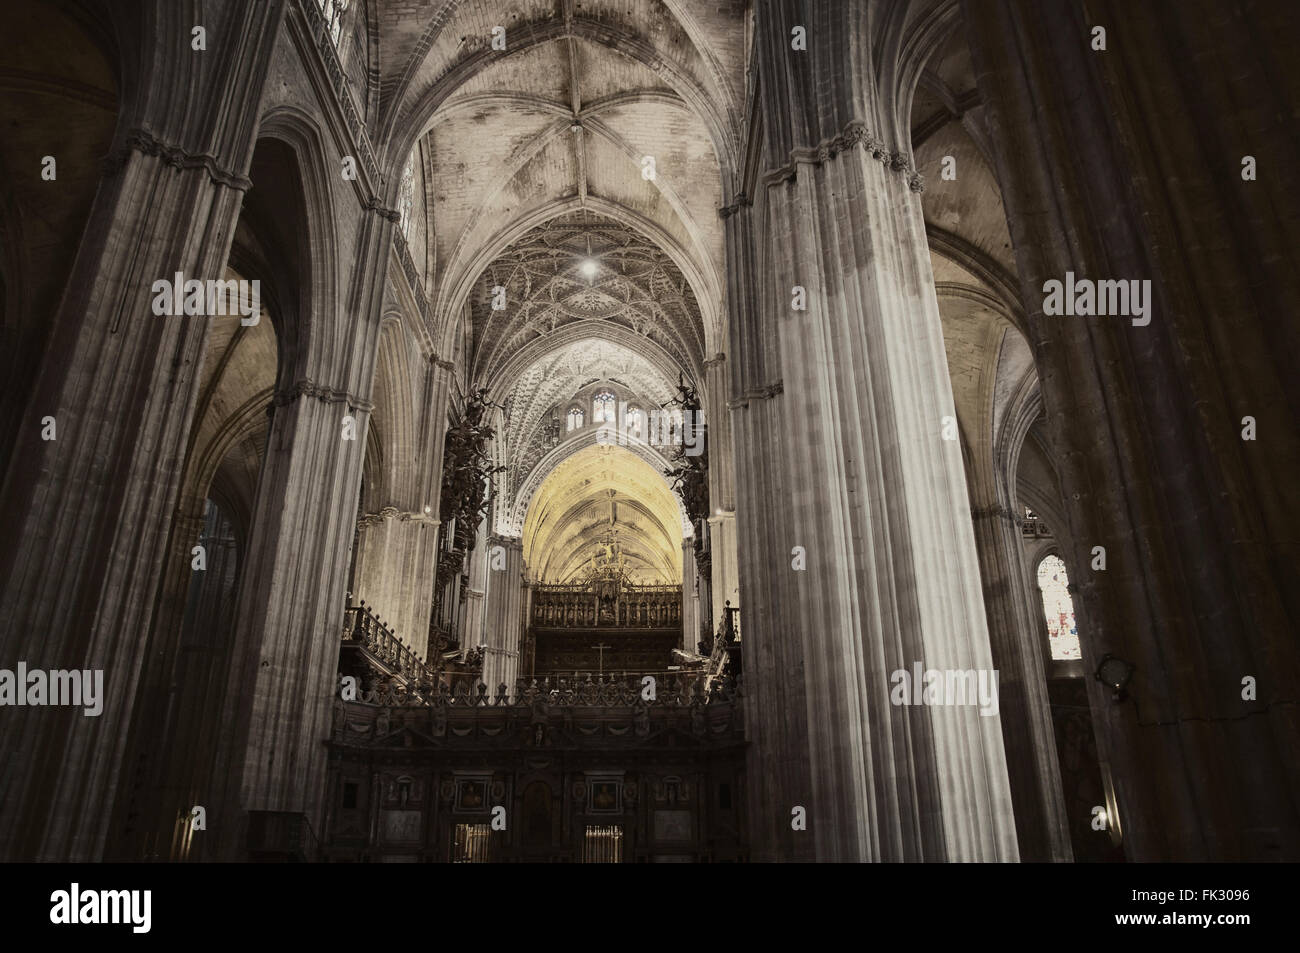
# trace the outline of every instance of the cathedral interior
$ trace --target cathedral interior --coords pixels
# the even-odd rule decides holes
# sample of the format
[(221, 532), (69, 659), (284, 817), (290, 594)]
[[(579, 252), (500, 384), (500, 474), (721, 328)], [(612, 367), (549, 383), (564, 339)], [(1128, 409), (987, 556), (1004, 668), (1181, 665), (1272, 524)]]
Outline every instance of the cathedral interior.
[(0, 859), (8, 861), (574, 863), (1279, 861), (1300, 859), (1300, 492), (1300, 200), (1300, 22), (1287, 2), (1008, 0), (32, 0), (7, 5), (0, 43), (0, 306), (3, 370), (0, 600)]

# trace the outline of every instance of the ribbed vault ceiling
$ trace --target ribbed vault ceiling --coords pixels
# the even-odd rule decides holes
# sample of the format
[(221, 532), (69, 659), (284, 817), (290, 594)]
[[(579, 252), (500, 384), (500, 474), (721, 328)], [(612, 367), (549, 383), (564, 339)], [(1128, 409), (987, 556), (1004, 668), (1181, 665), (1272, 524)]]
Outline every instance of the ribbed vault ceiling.
[(664, 477), (636, 455), (621, 447), (596, 445), (576, 452), (553, 469), (530, 502), (523, 532), (524, 558), (534, 579), (548, 583), (568, 583), (579, 581), (596, 563), (609, 558), (622, 561), (623, 570), (637, 584), (681, 582), (681, 525), (678, 504)]
[[(662, 250), (628, 226), (588, 213), (577, 213), (558, 218), (528, 232), (494, 260), (483, 273), (471, 301), (474, 363), (473, 378), (492, 387), (511, 358), (527, 345), (559, 329), (582, 322), (609, 322), (657, 345), (690, 374), (699, 366), (704, 350), (704, 330), (694, 293), (680, 270)], [(493, 309), (496, 288), (504, 289), (504, 308)]]

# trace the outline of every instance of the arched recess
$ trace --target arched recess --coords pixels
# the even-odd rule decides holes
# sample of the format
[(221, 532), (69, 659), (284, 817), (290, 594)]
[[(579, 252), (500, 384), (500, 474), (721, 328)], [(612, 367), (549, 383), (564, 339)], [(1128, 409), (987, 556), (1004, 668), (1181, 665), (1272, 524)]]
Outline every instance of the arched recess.
[(660, 472), (626, 447), (591, 444), (572, 452), (549, 469), (527, 501), (523, 530), (524, 560), (534, 578), (544, 583), (571, 583), (579, 580), (583, 568), (594, 560), (616, 560), (638, 582), (681, 583), (681, 505)]
[(437, 540), (436, 519), (438, 475), (431, 472), (436, 460), (428, 440), (430, 417), (440, 411), (428, 401), (427, 364), (421, 360), (418, 340), (408, 329), (405, 317), (391, 309), (382, 318), (371, 398), (373, 408), (367, 432), (362, 484), (357, 503), (349, 590), (353, 603), (362, 602), (384, 620), (402, 640), (419, 652), (424, 650), (434, 585), (434, 559)]
[(284, 292), (277, 333), (280, 345), (279, 371), (276, 387), (278, 393), (302, 380), (332, 380), (331, 370), (344, 362), (350, 349), (349, 328), (337, 320), (341, 266), (331, 190), (337, 175), (325, 164), (331, 151), (314, 117), (299, 107), (280, 105), (264, 114), (249, 176), (254, 185), (246, 195), (243, 215), (267, 238), (262, 249), (277, 260), (267, 275), (268, 282)]
[[(220, 705), (233, 658), (233, 612), (253, 530), (253, 515), (267, 442), (268, 420), (277, 368), (276, 295), (262, 303), (258, 323), (245, 326), (238, 314), (209, 318), (208, 338), (166, 560), (158, 586), (157, 603), (149, 641), (154, 659), (143, 682), (132, 733), (135, 782), (120, 830), (124, 854), (133, 858), (212, 859), (205, 840), (191, 838), (175, 823), (179, 801), (193, 800), (209, 808), (212, 766), (217, 754)], [(229, 280), (248, 280), (245, 273), (230, 266), (224, 277)]]
[[(497, 531), (509, 536), (517, 536), (523, 533), (533, 498), (543, 484), (556, 469), (572, 458), (592, 448), (624, 450), (661, 475), (667, 470), (671, 463), (658, 449), (643, 441), (628, 437), (609, 442), (595, 429), (588, 428), (570, 436), (549, 452), (528, 474), (526, 478), (516, 489), (499, 515)], [(679, 497), (673, 494), (677, 506), (681, 535), (690, 536), (692, 532), (689, 519)]]
[(376, 440), (380, 448), (379, 467), (369, 484), (375, 500), (384, 501), (378, 505), (415, 506), (420, 502), (414, 496), (420, 461), (417, 456), (418, 445), (416, 395), (417, 382), (411, 352), (411, 344), (400, 315), (390, 312), (382, 319), (372, 397), (371, 427), (377, 432)]
[[(332, 322), (338, 268), (323, 137), (304, 111), (290, 108), (272, 111), (263, 126), (249, 166), (250, 181), (232, 242), (227, 276), (258, 283), (261, 308), (256, 324), (244, 325), (238, 317), (214, 318), (192, 427), (179, 512), (173, 531), (150, 653), (165, 661), (148, 672), (132, 729), (132, 756), (141, 782), (127, 816), (140, 816), (143, 830), (133, 830), (128, 818), (124, 832), (135, 856), (157, 852), (174, 825), (176, 791), (195, 785), (202, 792), (212, 830), (237, 817), (237, 765), (243, 760), (243, 739), (229, 727), (248, 692), (248, 669), (260, 647), (260, 631), (239, 616), (251, 590), (263, 585), (270, 573), (257, 565), (274, 549), (285, 484), (277, 471), (293, 434), (271, 441), (276, 415), (302, 396), (302, 386), (329, 360), (340, 331)], [(191, 553), (208, 499), (217, 502), (238, 543), (238, 582), (230, 592), (233, 620), (220, 632), (207, 632), (207, 621), (192, 615), (202, 632), (182, 624), (193, 594)], [(186, 665), (187, 640), (201, 639), (209, 664)], [(209, 858), (218, 857), (217, 838), (200, 841)], [(204, 725), (225, 724), (229, 730), (212, 737)]]

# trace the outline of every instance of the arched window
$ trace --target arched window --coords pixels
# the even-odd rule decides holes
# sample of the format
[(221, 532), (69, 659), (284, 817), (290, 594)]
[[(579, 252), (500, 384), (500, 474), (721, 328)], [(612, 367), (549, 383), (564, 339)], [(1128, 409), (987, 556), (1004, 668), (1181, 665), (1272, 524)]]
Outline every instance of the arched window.
[(413, 153), (412, 157), (408, 160), (404, 168), (398, 196), (398, 210), (400, 214), (400, 226), (404, 237), (409, 238), (410, 227), (413, 215), (414, 199)]
[(1071, 596), (1068, 590), (1068, 579), (1064, 562), (1057, 555), (1047, 555), (1038, 565), (1037, 576), (1050, 642), (1052, 660), (1081, 659), (1081, 654), (1076, 621)]
[(615, 395), (611, 392), (606, 390), (597, 393), (593, 398), (593, 423), (598, 424), (605, 422), (616, 422)]
[(627, 410), (626, 419), (626, 429), (628, 434), (642, 440), (645, 440), (645, 416), (644, 411), (639, 408), (634, 407)]
[(342, 30), (343, 16), (350, 4), (350, 0), (317, 0), (335, 46), (339, 45)]
[(569, 410), (567, 416), (567, 430), (571, 431), (582, 428), (584, 424), (584, 413), (580, 408), (574, 407)]

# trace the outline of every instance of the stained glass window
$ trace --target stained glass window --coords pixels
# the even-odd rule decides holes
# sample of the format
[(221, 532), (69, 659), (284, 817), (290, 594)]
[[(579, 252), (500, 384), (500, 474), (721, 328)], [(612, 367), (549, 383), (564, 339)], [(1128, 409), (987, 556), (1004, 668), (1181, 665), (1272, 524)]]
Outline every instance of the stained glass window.
[(584, 415), (582, 410), (578, 408), (573, 408), (568, 411), (567, 418), (567, 430), (572, 431), (576, 429), (580, 429), (584, 423)]
[(1077, 626), (1071, 596), (1068, 590), (1068, 579), (1064, 562), (1057, 555), (1047, 555), (1039, 564), (1037, 575), (1049, 637), (1052, 660), (1080, 659), (1081, 655)]
[(593, 423), (615, 422), (615, 395), (608, 391), (603, 391), (596, 394), (593, 398)]

